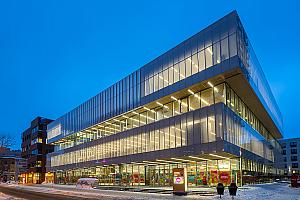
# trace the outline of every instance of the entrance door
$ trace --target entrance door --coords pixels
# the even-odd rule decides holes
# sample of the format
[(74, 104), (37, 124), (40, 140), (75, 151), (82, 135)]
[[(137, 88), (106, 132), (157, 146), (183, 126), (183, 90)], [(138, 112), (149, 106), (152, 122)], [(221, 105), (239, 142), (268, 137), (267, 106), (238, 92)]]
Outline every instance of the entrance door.
[(149, 166), (149, 178), (150, 186), (159, 186), (159, 170), (158, 166)]

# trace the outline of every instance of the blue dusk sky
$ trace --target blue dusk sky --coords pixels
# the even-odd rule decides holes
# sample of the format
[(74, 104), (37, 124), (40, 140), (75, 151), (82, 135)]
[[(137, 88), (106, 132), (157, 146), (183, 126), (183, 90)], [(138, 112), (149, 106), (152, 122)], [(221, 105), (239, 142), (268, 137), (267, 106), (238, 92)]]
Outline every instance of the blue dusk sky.
[(300, 137), (299, 112), (300, 91), (299, 87), (300, 61), (299, 57), (300, 37), (300, 1), (271, 1), (251, 0), (247, 1), (233, 0), (203, 1), (174, 0), (166, 1), (73, 1), (11, 1), (0, 1), (0, 133), (6, 133), (15, 136), (17, 143), (13, 148), (20, 149), (21, 133), (29, 126), (32, 119), (39, 116), (55, 119), (87, 100), (109, 86), (204, 28), (233, 10), (237, 10), (259, 60), (268, 80), (284, 118), (284, 137)]

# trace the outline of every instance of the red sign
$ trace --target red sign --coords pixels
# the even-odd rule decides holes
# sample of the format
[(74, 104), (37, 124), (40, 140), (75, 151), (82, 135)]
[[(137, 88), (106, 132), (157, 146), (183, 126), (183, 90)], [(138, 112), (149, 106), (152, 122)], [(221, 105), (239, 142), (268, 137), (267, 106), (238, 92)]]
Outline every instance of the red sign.
[(221, 182), (226, 185), (229, 184), (230, 184), (230, 172), (226, 171), (221, 172), (219, 174), (219, 178), (220, 182)]
[(218, 171), (216, 170), (211, 170), (211, 175), (210, 173), (211, 179), (211, 183), (218, 183)]
[(299, 178), (298, 175), (294, 174), (291, 176), (291, 186), (294, 187), (298, 187), (298, 182)]

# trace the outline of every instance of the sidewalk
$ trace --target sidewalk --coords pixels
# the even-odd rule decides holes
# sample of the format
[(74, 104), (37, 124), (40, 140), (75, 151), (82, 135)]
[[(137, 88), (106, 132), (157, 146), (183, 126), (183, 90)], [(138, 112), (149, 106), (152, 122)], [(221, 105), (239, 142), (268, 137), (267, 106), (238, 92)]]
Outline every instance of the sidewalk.
[[(112, 186), (107, 185), (105, 186), (99, 185), (97, 189), (103, 190), (107, 190), (110, 188), (121, 188), (119, 189), (126, 188), (142, 189), (155, 190), (162, 190), (173, 191), (173, 188), (168, 186), (164, 187), (160, 187), (142, 186), (116, 186), (110, 185)], [(50, 187), (57, 188), (72, 189), (76, 189), (76, 186), (74, 185), (70, 185), (52, 184), (42, 184), (38, 185), (31, 185), (34, 186), (41, 187), (45, 187), (49, 188)], [(198, 187), (189, 187), (189, 191), (204, 191), (215, 192), (215, 187), (204, 187), (200, 186)]]
[[(30, 185), (16, 185), (0, 184), (6, 187), (14, 187), (22, 192), (22, 190), (38, 192), (42, 193), (55, 194), (63, 196), (64, 195), (69, 197), (71, 196), (83, 199), (93, 199), (116, 200), (129, 200), (127, 199), (136, 200), (154, 200), (158, 199), (171, 200), (194, 199), (201, 200), (201, 199), (205, 200), (212, 199), (216, 200), (220, 198), (214, 194), (210, 196), (205, 196), (196, 194), (196, 193), (185, 196), (174, 196), (173, 194), (155, 193), (138, 192), (128, 191), (106, 190), (98, 189), (76, 189), (74, 185)], [(271, 183), (267, 184), (260, 184), (242, 187), (238, 188), (237, 195), (235, 198), (237, 200), (260, 200), (264, 199), (281, 200), (300, 200), (300, 188), (293, 188), (289, 187), (289, 184), (283, 183)], [(228, 193), (227, 187), (225, 190), (225, 194), (221, 199), (231, 199)], [(195, 188), (195, 189), (209, 192), (210, 189), (212, 192), (215, 188), (201, 188)], [(163, 187), (164, 188), (154, 188), (157, 189), (167, 189)]]
[(202, 196), (194, 194), (189, 195), (185, 196), (174, 196), (173, 194), (151, 193), (138, 192), (126, 191), (106, 190), (94, 189), (76, 189), (74, 185), (16, 185), (4, 185), (4, 184), (0, 186), (8, 187), (12, 187), (19, 190), (23, 190), (42, 193), (46, 193), (50, 195), (52, 194), (78, 197), (86, 199), (94, 199), (117, 200), (126, 200), (130, 199), (145, 200), (155, 200), (155, 199), (159, 200), (164, 199), (168, 200), (191, 199), (204, 199), (202, 200), (212, 199), (214, 195), (212, 196)]
[[(173, 195), (173, 188), (171, 187), (159, 187), (139, 186), (98, 186), (97, 188), (90, 190), (91, 192), (108, 191), (120, 191), (125, 192), (123, 191), (132, 192), (136, 192), (158, 194), (168, 194)], [(216, 195), (216, 189), (213, 187), (193, 187), (188, 189), (188, 196), (192, 195), (207, 196), (212, 196)], [(53, 188), (66, 190), (77, 191), (81, 189), (77, 189), (75, 185), (66, 185), (48, 184), (44, 184), (42, 185), (37, 185), (35, 186), (39, 187)]]

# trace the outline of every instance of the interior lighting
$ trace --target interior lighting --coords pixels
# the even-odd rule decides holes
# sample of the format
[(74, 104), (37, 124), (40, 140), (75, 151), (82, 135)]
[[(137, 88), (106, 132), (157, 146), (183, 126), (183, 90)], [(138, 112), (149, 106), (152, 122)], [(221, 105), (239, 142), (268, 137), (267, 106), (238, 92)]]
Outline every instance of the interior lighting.
[(188, 162), (194, 162), (196, 161), (182, 159), (176, 158), (172, 158), (170, 159), (179, 161)]
[(176, 101), (179, 100), (173, 96), (171, 96), (171, 100), (172, 99)]
[(195, 94), (192, 90), (188, 89), (188, 92), (192, 94), (193, 96)]
[(194, 159), (197, 159), (207, 161), (208, 159), (201, 158), (193, 156), (187, 156)]
[(206, 48), (207, 52), (208, 51), (212, 56), (213, 54), (210, 48)]
[(208, 84), (209, 86), (214, 87), (214, 85), (210, 82), (208, 82)]
[(231, 159), (226, 157), (213, 154), (208, 154), (211, 156), (217, 157), (218, 158), (229, 159)]
[(208, 85), (212, 87), (217, 93), (218, 91), (218, 89), (214, 87), (214, 85), (210, 82), (208, 82)]

